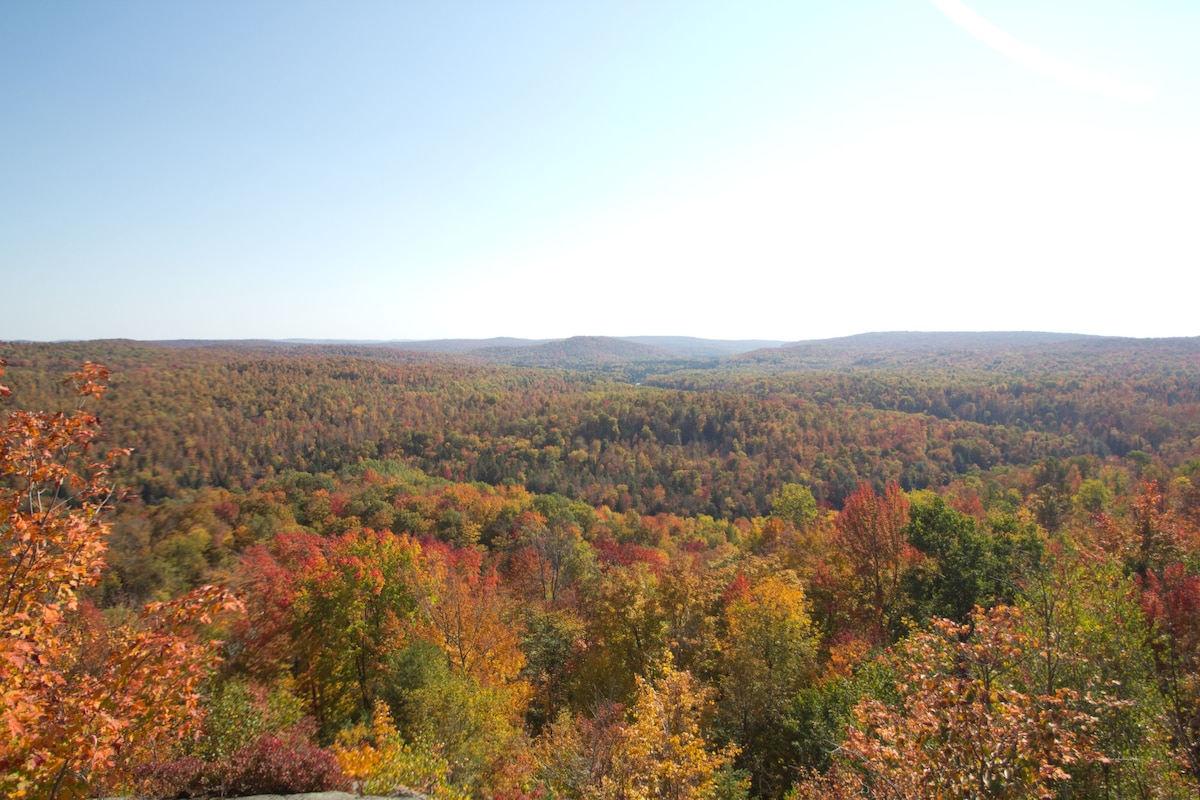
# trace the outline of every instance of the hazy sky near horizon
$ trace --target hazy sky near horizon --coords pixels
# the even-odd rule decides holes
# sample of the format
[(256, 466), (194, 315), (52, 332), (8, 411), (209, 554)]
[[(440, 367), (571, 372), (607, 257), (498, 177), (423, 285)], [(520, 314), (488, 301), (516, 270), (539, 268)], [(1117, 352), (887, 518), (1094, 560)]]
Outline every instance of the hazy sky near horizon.
[(447, 2), (143, 1), (0, 3), (0, 339), (329, 338), (352, 339), (660, 334), (798, 340), (878, 330), (1039, 330), (1138, 336), (1200, 335), (1200, 4), (1192, 0), (900, 0), (843, 2), (660, 0)]

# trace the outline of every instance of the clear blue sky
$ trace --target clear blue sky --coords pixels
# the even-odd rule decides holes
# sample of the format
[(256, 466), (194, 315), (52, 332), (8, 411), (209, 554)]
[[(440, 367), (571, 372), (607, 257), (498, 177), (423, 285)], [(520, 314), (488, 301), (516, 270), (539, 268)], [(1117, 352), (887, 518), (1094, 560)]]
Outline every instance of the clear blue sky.
[(128, 2), (0, 3), (0, 339), (137, 338), (406, 338), (665, 334), (796, 340), (875, 330), (1032, 329), (1145, 336), (1200, 334), (1200, 4), (1192, 0), (992, 0), (573, 2)]

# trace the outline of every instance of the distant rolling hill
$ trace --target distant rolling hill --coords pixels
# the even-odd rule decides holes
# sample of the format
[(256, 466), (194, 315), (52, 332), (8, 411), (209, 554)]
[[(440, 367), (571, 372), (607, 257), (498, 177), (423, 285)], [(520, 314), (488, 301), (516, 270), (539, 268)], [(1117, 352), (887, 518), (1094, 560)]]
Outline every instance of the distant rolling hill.
[[(1148, 339), (1041, 332), (874, 332), (836, 338), (785, 343), (767, 340), (715, 340), (690, 337), (648, 336), (623, 337), (579, 336), (566, 339), (526, 339), (509, 337), (410, 341), (293, 340), (180, 340), (138, 343), (128, 340), (89, 343), (109, 349), (152, 346), (174, 350), (190, 348), (211, 353), (216, 358), (220, 352), (323, 354), (398, 362), (428, 363), (467, 362), (525, 367), (594, 370), (621, 374), (625, 380), (638, 381), (651, 374), (662, 375), (679, 371), (774, 372), (817, 370), (969, 370), (1047, 373), (1063, 368), (1099, 371), (1122, 365), (1136, 370), (1147, 363), (1176, 363), (1183, 369), (1200, 369), (1200, 337)], [(68, 351), (88, 343), (61, 343)]]
[(1069, 361), (1099, 365), (1113, 360), (1135, 362), (1142, 355), (1200, 356), (1200, 338), (1142, 339), (1042, 332), (877, 332), (823, 340), (802, 341), (740, 354), (723, 362), (730, 367), (770, 367), (785, 369), (998, 368), (1010, 369), (1036, 365), (1041, 368), (1052, 368), (1055, 363)]
[(481, 350), (497, 348), (509, 348), (532, 347), (545, 344), (557, 340), (547, 339), (527, 339), (508, 337), (496, 337), (487, 339), (452, 339), (430, 340), (397, 340), (377, 343), (385, 347), (424, 352), (457, 353), (470, 353)]
[(780, 346), (786, 343), (780, 340), (720, 340), (681, 336), (632, 336), (630, 337), (618, 337), (624, 340), (663, 349), (684, 357), (708, 359), (725, 357), (760, 349)]
[[(423, 352), (462, 353), (481, 354), (490, 358), (491, 351), (501, 348), (530, 348), (568, 342), (575, 342), (563, 351), (577, 354), (580, 349), (590, 347), (580, 343), (587, 340), (603, 340), (643, 345), (658, 351), (666, 351), (676, 357), (706, 359), (719, 358), (755, 350), (784, 344), (783, 340), (721, 340), (682, 336), (628, 336), (622, 337), (579, 336), (568, 339), (527, 339), (507, 337), (484, 339), (455, 339), (371, 342), (362, 343)], [(630, 349), (623, 351), (635, 360), (649, 355), (649, 351)], [(612, 356), (622, 352), (619, 346), (606, 346), (602, 347)], [(552, 346), (548, 352), (555, 351)]]
[(589, 368), (648, 362), (657, 362), (679, 360), (679, 355), (665, 349), (617, 338), (596, 336), (580, 336), (535, 345), (516, 347), (492, 347), (472, 350), (469, 354), (489, 362), (531, 367)]

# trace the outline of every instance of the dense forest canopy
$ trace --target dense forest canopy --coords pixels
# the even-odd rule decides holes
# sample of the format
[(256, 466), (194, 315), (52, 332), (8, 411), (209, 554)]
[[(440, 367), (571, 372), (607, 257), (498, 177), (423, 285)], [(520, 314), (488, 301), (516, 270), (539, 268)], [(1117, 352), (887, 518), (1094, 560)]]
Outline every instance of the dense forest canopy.
[[(5, 619), (0, 712), (13, 734), (0, 741), (5, 793), (50, 798), (118, 788), (168, 796), (351, 787), (384, 793), (404, 784), (440, 797), (1191, 797), (1200, 767), (1200, 342), (1027, 334), (881, 334), (773, 347), (680, 339), (450, 342), (414, 350), (401, 344), (117, 341), (2, 345), (9, 399), (10, 415), (0, 450), (4, 580), (13, 588), (32, 580), (32, 564), (90, 541), (63, 590), (18, 591)], [(76, 486), (48, 518), (32, 486)], [(158, 673), (135, 672), (114, 654), (133, 641)], [(189, 675), (149, 713), (155, 676)], [(121, 737), (161, 727), (150, 750)], [(55, 742), (99, 741), (85, 758)], [(113, 722), (101, 731), (84, 720), (97, 707)]]
[[(824, 503), (836, 508), (862, 479), (879, 488), (893, 479), (909, 490), (945, 486), (957, 477), (1050, 458), (1109, 457), (1140, 451), (1175, 469), (1198, 456), (1193, 442), (1200, 434), (1200, 346), (1190, 340), (1118, 340), (1058, 335), (967, 335), (891, 335), (761, 350), (716, 362), (709, 368), (646, 372), (635, 381), (607, 370), (519, 369), (383, 347), (258, 345), (170, 347), (121, 342), (60, 345), (10, 345), (10, 380), (31, 408), (61, 403), (57, 376), (86, 359), (111, 365), (115, 373), (105, 411), (106, 435), (135, 451), (119, 475), (151, 501), (181, 488), (240, 487), (281, 470), (324, 471), (365, 458), (401, 458), (433, 475), (494, 484), (509, 482), (615, 507), (733, 517), (766, 513), (768, 495), (784, 482), (805, 481)], [(592, 364), (642, 374), (647, 363), (627, 360), (623, 345)]]

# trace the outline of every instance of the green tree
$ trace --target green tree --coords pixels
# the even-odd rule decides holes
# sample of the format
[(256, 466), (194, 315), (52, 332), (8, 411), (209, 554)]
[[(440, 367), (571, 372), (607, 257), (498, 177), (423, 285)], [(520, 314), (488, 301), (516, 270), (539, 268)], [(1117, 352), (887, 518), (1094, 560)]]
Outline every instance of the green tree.
[(805, 485), (793, 483), (785, 483), (771, 498), (771, 506), (773, 514), (790, 522), (798, 529), (802, 529), (816, 520), (818, 511), (816, 501), (810, 489)]
[(905, 588), (910, 604), (910, 614), (919, 621), (939, 617), (965, 622), (977, 605), (985, 607), (1012, 599), (1016, 593), (1018, 577), (1039, 559), (1044, 546), (1035, 528), (1022, 524), (1012, 517), (998, 517), (992, 520), (989, 530), (981, 530), (973, 517), (954, 511), (939, 497), (927, 494), (913, 499), (904, 533), (912, 547), (925, 557), (912, 565), (904, 575)]
[(369, 715), (386, 679), (390, 657), (405, 644), (416, 607), (412, 589), (420, 548), (410, 537), (358, 529), (331, 540), (305, 567), (295, 602), (295, 638), (305, 661), (299, 678), (300, 690), (311, 699), (314, 715), (327, 731), (335, 730), (351, 717)]

